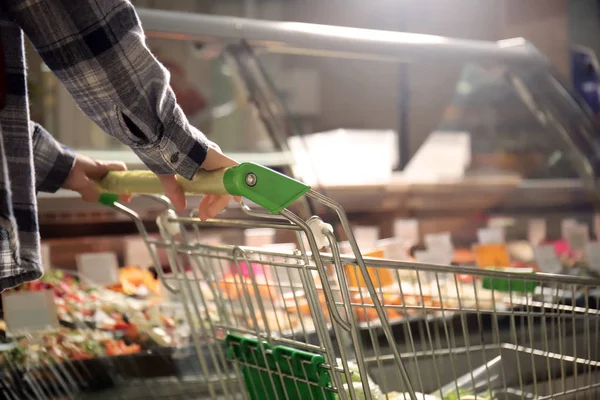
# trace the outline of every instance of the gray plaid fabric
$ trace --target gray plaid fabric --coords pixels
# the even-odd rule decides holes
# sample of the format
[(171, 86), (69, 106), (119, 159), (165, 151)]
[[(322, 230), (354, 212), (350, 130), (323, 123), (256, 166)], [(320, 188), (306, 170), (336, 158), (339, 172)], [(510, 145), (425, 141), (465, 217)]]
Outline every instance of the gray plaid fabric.
[(41, 126), (29, 122), (23, 46), (23, 32), (27, 35), (44, 61), (66, 87), (84, 113), (108, 133), (132, 148), (150, 170), (158, 174), (176, 173), (191, 179), (205, 158), (209, 143), (203, 134), (189, 124), (170, 89), (168, 72), (153, 56), (145, 45), (144, 34), (132, 5), (126, 0), (0, 0), (0, 35), (3, 45), (8, 88), (7, 105), (0, 113), (0, 269), (0, 291), (41, 276), (42, 270), (39, 260), (39, 240), (36, 198), (36, 190), (55, 191), (62, 185), (73, 164), (73, 153), (58, 143)]

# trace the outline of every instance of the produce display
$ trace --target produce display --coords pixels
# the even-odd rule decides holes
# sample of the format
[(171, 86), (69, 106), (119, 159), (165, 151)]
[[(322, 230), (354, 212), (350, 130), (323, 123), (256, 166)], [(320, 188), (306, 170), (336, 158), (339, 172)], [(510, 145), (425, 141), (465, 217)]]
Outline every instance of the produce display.
[(40, 363), (51, 362), (57, 363), (66, 360), (87, 360), (98, 357), (134, 354), (141, 351), (141, 345), (134, 343), (128, 344), (122, 339), (117, 340), (107, 332), (87, 330), (70, 330), (63, 327), (60, 331), (45, 334), (37, 340), (30, 338), (20, 338), (14, 348), (3, 355), (3, 361), (11, 363), (11, 366), (21, 366), (36, 365)]
[[(82, 360), (106, 356), (110, 357), (134, 354), (146, 350), (178, 344), (177, 316), (161, 304), (160, 299), (153, 295), (142, 298), (128, 295), (116, 285), (111, 288), (101, 288), (87, 285), (73, 274), (61, 271), (50, 271), (39, 280), (26, 283), (13, 290), (14, 292), (43, 291), (48, 290), (53, 292), (61, 329), (53, 332), (37, 332), (26, 337), (16, 338), (16, 347), (4, 354), (3, 361), (10, 361), (15, 365), (33, 365), (36, 361), (51, 360)], [(123, 288), (135, 285), (122, 275)], [(132, 270), (125, 273), (130, 275)], [(151, 283), (150, 287), (155, 290)]]
[[(354, 265), (346, 265), (341, 269), (328, 268), (328, 283), (333, 299), (327, 299), (320, 275), (313, 271), (314, 291), (307, 293), (300, 280), (282, 283), (274, 265), (262, 264), (259, 253), (258, 259), (234, 264), (223, 270), (220, 264), (215, 275), (202, 279), (188, 271), (188, 287), (185, 301), (194, 305), (192, 312), (181, 304), (170, 304), (162, 295), (160, 282), (148, 271), (135, 267), (127, 267), (119, 269), (119, 283), (105, 287), (95, 286), (76, 274), (54, 270), (47, 273), (39, 280), (20, 285), (14, 292), (50, 291), (53, 295), (61, 328), (57, 330), (16, 337), (12, 349), (0, 353), (0, 366), (23, 369), (72, 361), (113, 360), (152, 354), (155, 350), (189, 346), (192, 332), (202, 340), (223, 339), (231, 325), (248, 333), (256, 331), (293, 340), (309, 340), (309, 335), (316, 334), (314, 311), (308, 298), (314, 298), (319, 311), (323, 312), (326, 323), (330, 329), (329, 300), (333, 300), (342, 311), (346, 289), (352, 314), (361, 330), (376, 328), (382, 323), (363, 278), (357, 273)], [(471, 274), (456, 274), (452, 270), (436, 272), (408, 268), (380, 268), (374, 259), (386, 257), (383, 250), (367, 253), (367, 268), (388, 323), (408, 326), (415, 321), (441, 317), (450, 319), (458, 313), (491, 313), (519, 306), (519, 297), (525, 298), (534, 292), (535, 286), (524, 285), (522, 290), (514, 284), (505, 292), (487, 278)], [(452, 249), (452, 264), (484, 268), (515, 268), (527, 274), (543, 270), (532, 258), (524, 244), (508, 244), (478, 245), (471, 249)], [(573, 250), (565, 240), (543, 243), (554, 248), (564, 270), (586, 269), (584, 252)], [(494, 399), (493, 393), (475, 393), (462, 389), (443, 395), (418, 393), (417, 398), (425, 400), (445, 400)], [(359, 400), (364, 396), (357, 364), (350, 363), (351, 379), (348, 383), (343, 375), (343, 390), (348, 392), (353, 388)], [(368, 376), (372, 399), (409, 399), (407, 393), (385, 392)], [(339, 284), (338, 270), (345, 274), (346, 285)], [(494, 260), (501, 260), (500, 265), (494, 265)]]

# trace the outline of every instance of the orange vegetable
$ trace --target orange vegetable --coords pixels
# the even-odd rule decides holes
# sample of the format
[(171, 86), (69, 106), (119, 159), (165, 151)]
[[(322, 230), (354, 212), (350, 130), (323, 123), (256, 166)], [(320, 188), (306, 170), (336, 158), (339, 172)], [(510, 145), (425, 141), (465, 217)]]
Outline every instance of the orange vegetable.
[(175, 321), (171, 318), (161, 315), (161, 322), (168, 328), (174, 328), (175, 326)]
[(125, 336), (133, 339), (137, 338), (139, 335), (139, 331), (136, 325), (130, 323), (125, 331)]
[(136, 266), (127, 266), (119, 269), (119, 281), (121, 282), (108, 286), (109, 289), (114, 291), (131, 295), (136, 294), (139, 287), (144, 286), (151, 292), (156, 295), (160, 295), (160, 285), (159, 281), (155, 279), (151, 272)]

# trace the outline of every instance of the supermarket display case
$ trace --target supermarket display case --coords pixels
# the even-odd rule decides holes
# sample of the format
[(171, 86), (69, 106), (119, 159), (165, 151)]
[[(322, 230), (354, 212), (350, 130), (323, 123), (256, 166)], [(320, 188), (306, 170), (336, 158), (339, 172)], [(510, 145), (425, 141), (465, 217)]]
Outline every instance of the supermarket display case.
[[(528, 218), (548, 218), (548, 235), (557, 236), (561, 218), (578, 218), (591, 224), (595, 204), (598, 146), (596, 138), (597, 124), (585, 103), (569, 87), (532, 45), (520, 39), (491, 42), (457, 40), (443, 37), (283, 22), (272, 22), (141, 9), (139, 13), (148, 37), (148, 45), (171, 70), (175, 89), (191, 121), (240, 161), (256, 161), (304, 179), (312, 166), (312, 186), (342, 203), (355, 223), (380, 226), (380, 237), (390, 237), (394, 218), (418, 218), (424, 233), (449, 229), (457, 242), (467, 245), (491, 217), (511, 217), (510, 237), (524, 238)], [(363, 174), (354, 180), (358, 165), (381, 159), (382, 148), (373, 148), (361, 155), (349, 154), (348, 139), (328, 142), (327, 162), (319, 164), (317, 172), (311, 158), (305, 156), (319, 118), (307, 118), (308, 111), (295, 111), (287, 106), (281, 82), (290, 77), (284, 73), (286, 64), (320, 59), (335, 72), (337, 63), (354, 63), (355, 68), (387, 71), (400, 65), (406, 66), (409, 75), (392, 74), (394, 84), (408, 78), (410, 93), (398, 93), (409, 104), (408, 123), (397, 123), (397, 140), (391, 146), (405, 145), (410, 138), (413, 149), (399, 151), (382, 165), (373, 177)], [(72, 194), (60, 191), (57, 195), (40, 195), (40, 218), (44, 238), (78, 237), (99, 233), (134, 233), (134, 226), (100, 205), (84, 204)], [(74, 127), (81, 144), (73, 143), (62, 129), (54, 129), (63, 141), (92, 156), (124, 160), (133, 168), (142, 167), (133, 154), (93, 129)], [(443, 154), (465, 153), (462, 157), (439, 158), (439, 140), (425, 141), (439, 134), (463, 134), (468, 140), (461, 145), (449, 145)], [(133, 205), (151, 224), (158, 212), (147, 202), (140, 198)], [(414, 153), (404, 171), (391, 172), (398, 163), (398, 153)], [(54, 102), (56, 117), (69, 112), (67, 103)], [(340, 182), (319, 180), (329, 170), (328, 176), (346, 176)], [(354, 148), (366, 147), (369, 136), (362, 135)], [(291, 150), (292, 139), (305, 148)], [(307, 212), (323, 212), (308, 205)], [(394, 104), (394, 115), (404, 115)], [(191, 198), (191, 208), (198, 200)]]

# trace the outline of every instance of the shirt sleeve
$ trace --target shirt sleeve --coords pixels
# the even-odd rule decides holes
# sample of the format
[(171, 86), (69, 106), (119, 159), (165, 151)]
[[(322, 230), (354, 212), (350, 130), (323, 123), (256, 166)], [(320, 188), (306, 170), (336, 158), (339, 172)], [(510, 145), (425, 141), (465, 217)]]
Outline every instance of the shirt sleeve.
[(126, 0), (45, 0), (33, 1), (5, 0), (9, 13), (25, 32), (44, 61), (66, 87), (84, 113), (106, 132), (131, 148), (139, 156), (149, 169), (158, 174), (168, 174), (177, 173), (186, 178), (191, 179), (205, 159), (209, 143), (204, 135), (190, 124), (178, 104), (169, 83), (170, 75), (147, 48), (143, 30), (133, 6)]
[(54, 139), (50, 133), (43, 128), (40, 124), (30, 121), (30, 129), (32, 133), (33, 151), (34, 166), (37, 191), (48, 192), (53, 193), (62, 187), (72, 168), (76, 157), (74, 152)]

